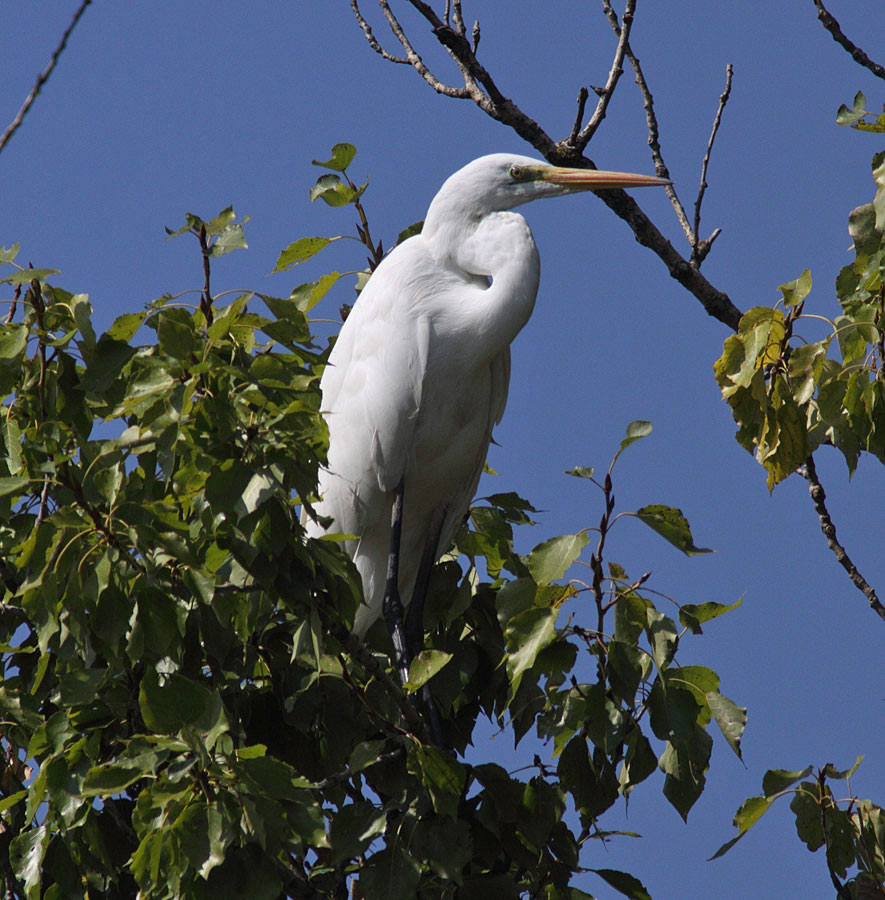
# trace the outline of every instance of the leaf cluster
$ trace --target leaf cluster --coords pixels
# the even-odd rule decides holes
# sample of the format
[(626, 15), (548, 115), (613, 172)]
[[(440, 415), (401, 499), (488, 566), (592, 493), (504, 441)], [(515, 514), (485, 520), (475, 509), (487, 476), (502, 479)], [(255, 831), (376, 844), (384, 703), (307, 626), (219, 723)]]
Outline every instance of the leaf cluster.
[[(832, 320), (802, 313), (812, 285), (808, 269), (795, 281), (781, 285), (782, 307), (754, 307), (742, 317), (737, 334), (726, 339), (721, 357), (714, 364), (715, 377), (739, 427), (736, 438), (766, 468), (769, 490), (793, 473), (819, 445), (832, 445), (841, 451), (852, 474), (863, 451), (885, 463), (885, 288), (882, 277), (885, 260), (885, 153), (873, 159), (873, 172), (878, 188), (873, 202), (853, 210), (848, 220), (855, 258), (839, 274), (834, 285), (842, 313)], [(795, 329), (812, 319), (825, 321), (829, 332), (819, 341), (805, 341)]]
[[(881, 896), (885, 888), (885, 811), (870, 800), (857, 798), (851, 791), (850, 781), (864, 757), (858, 757), (854, 765), (845, 770), (838, 770), (829, 763), (814, 772), (811, 766), (795, 771), (775, 769), (766, 772), (762, 781), (763, 795), (747, 798), (736, 813), (734, 819), (738, 834), (719, 848), (713, 858), (718, 858), (728, 852), (779, 799), (790, 796), (790, 808), (794, 815), (797, 835), (812, 853), (824, 848), (827, 868), (839, 897), (871, 898)], [(845, 782), (848, 795), (842, 798), (834, 792), (834, 782)]]
[[(703, 789), (714, 720), (737, 753), (746, 713), (719, 692), (719, 677), (708, 667), (675, 662), (682, 639), (733, 607), (715, 603), (676, 606), (680, 625), (657, 607), (660, 597), (614, 562), (603, 577), (604, 540), (615, 523), (611, 468), (601, 488), (605, 510), (596, 549), (585, 562), (591, 529), (545, 541), (523, 556), (514, 551), (513, 528), (531, 524), (532, 505), (512, 493), (497, 493), (475, 508), (455, 547), (469, 559), (466, 571), (450, 555), (433, 572), (424, 624), (426, 647), (401, 687), (391, 665), (389, 640), (380, 622), (363, 643), (349, 632), (361, 593), (358, 573), (334, 539), (306, 539), (299, 516), (310, 507), (327, 444), (318, 384), (327, 354), (312, 341), (307, 312), (340, 277), (331, 272), (280, 297), (250, 292), (210, 294), (210, 260), (246, 245), (241, 223), (230, 208), (208, 221), (191, 214), (173, 235), (196, 236), (205, 277), (203, 289), (163, 297), (96, 334), (89, 299), (51, 284), (52, 270), (17, 267), (17, 247), (0, 252), (13, 298), (0, 338), (0, 886), (12, 898), (338, 898), (351, 887), (365, 898), (584, 897), (570, 882), (582, 868), (586, 841), (606, 836), (600, 817), (660, 768), (665, 796), (684, 817)], [(531, 733), (542, 742), (531, 773), (510, 773), (491, 761), (464, 759), (480, 715), (510, 730), (517, 744)], [(680, 511), (653, 503), (633, 514), (686, 553), (700, 552)], [(453, 753), (430, 744), (411, 695), (426, 682), (440, 709)], [(629, 873), (594, 869), (603, 882), (631, 898), (649, 896)], [(293, 266), (311, 258), (329, 239), (303, 238), (288, 247)], [(354, 157), (339, 144), (324, 167), (342, 172)], [(564, 579), (577, 563), (593, 570), (592, 585)], [(618, 453), (651, 430), (649, 423), (633, 423)]]

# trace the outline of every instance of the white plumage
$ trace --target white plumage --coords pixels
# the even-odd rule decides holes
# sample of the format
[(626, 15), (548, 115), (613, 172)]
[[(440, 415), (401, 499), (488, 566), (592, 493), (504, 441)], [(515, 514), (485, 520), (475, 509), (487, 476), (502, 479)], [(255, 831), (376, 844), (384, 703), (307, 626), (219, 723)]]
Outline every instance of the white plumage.
[[(510, 372), (509, 346), (533, 313), (541, 262), (526, 219), (508, 210), (533, 199), (595, 188), (666, 183), (650, 176), (557, 168), (527, 157), (497, 154), (476, 159), (449, 178), (432, 201), (421, 232), (394, 249), (375, 270), (343, 325), (321, 381), (323, 412), (331, 434), (327, 468), (321, 471), (317, 512), (335, 520), (329, 531), (359, 535), (345, 544), (361, 575), (366, 603), (358, 611), (354, 631), (362, 635), (381, 613), (390, 544), (391, 510), (396, 489), (402, 480), (404, 493), (398, 587), (405, 603), (411, 596), (422, 555), (430, 552), (434, 561), (447, 550), (477, 488), (493, 429), (504, 413)], [(310, 536), (323, 533), (316, 522), (306, 522)]]

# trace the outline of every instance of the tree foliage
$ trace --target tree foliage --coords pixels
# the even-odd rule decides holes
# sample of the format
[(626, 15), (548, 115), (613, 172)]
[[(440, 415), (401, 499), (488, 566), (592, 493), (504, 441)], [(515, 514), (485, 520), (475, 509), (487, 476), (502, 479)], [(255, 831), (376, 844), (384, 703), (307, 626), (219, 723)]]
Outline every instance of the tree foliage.
[[(2, 252), (15, 307), (0, 329), (0, 385), (4, 394), (0, 485), (3, 655), (0, 713), (3, 722), (2, 879), (7, 895), (22, 897), (258, 898), (340, 896), (353, 875), (364, 898), (586, 896), (570, 885), (588, 841), (605, 837), (604, 812), (660, 769), (664, 795), (684, 817), (703, 790), (715, 723), (738, 755), (746, 713), (723, 695), (714, 670), (683, 658), (682, 642), (734, 605), (666, 603), (606, 556), (606, 540), (617, 521), (611, 468), (600, 482), (585, 468), (573, 471), (604, 503), (600, 527), (545, 541), (523, 556), (514, 551), (513, 529), (531, 521), (532, 506), (511, 492), (493, 495), (474, 508), (456, 543), (469, 566), (448, 558), (434, 572), (425, 622), (427, 645), (404, 688), (395, 680), (382, 627), (364, 645), (348, 632), (360, 595), (358, 574), (333, 540), (305, 540), (297, 510), (310, 504), (327, 441), (317, 386), (326, 353), (312, 340), (307, 312), (339, 274), (299, 285), (286, 298), (248, 292), (211, 296), (210, 268), (218, 257), (246, 246), (242, 223), (229, 208), (208, 221), (190, 213), (173, 238), (192, 238), (205, 267), (204, 289), (158, 299), (143, 312), (123, 314), (103, 335), (94, 333), (88, 297), (58, 288), (52, 270), (17, 267), (16, 248)], [(531, 773), (510, 773), (492, 762), (464, 756), (480, 716), (509, 729), (517, 743), (533, 735), (542, 741)], [(457, 756), (431, 745), (409, 695), (428, 680)], [(698, 552), (680, 511), (651, 504), (633, 514), (686, 552)], [(326, 174), (312, 193), (354, 207), (364, 192)], [(301, 238), (283, 252), (277, 269), (286, 269), (319, 252), (332, 238)], [(634, 876), (600, 868), (600, 879), (630, 897), (647, 896)], [(617, 455), (652, 429), (643, 422), (631, 425)], [(353, 154), (338, 144), (329, 163), (344, 174)], [(583, 557), (590, 583), (562, 580)], [(372, 246), (364, 223), (358, 240)]]
[[(97, 336), (88, 297), (57, 286), (55, 269), (19, 265), (17, 245), (0, 251), (9, 311), (0, 332), (0, 886), (10, 898), (361, 898), (587, 897), (573, 877), (591, 871), (600, 885), (637, 900), (651, 896), (634, 874), (589, 866), (598, 841), (633, 838), (606, 830), (606, 812), (653, 776), (683, 819), (704, 790), (716, 730), (739, 758), (747, 712), (721, 692), (719, 676), (686, 645), (741, 601), (686, 604), (664, 597), (610, 556), (612, 531), (643, 523), (688, 556), (701, 553), (683, 511), (654, 502), (619, 512), (614, 499), (615, 462), (651, 425), (633, 421), (603, 478), (585, 465), (570, 470), (578, 488), (599, 492), (600, 522), (517, 553), (514, 530), (531, 523), (532, 504), (508, 491), (480, 500), (433, 576), (424, 624), (425, 648), (400, 686), (380, 624), (361, 642), (349, 632), (361, 593), (358, 574), (333, 539), (306, 540), (299, 520), (310, 508), (327, 443), (317, 387), (328, 353), (311, 334), (310, 312), (345, 276), (333, 270), (278, 297), (259, 292), (213, 293), (210, 278), (218, 257), (246, 248), (244, 224), (229, 207), (210, 220), (191, 214), (168, 237), (194, 239), (204, 284), (123, 315)], [(730, 67), (704, 160), (693, 223), (672, 190), (671, 200), (692, 252), (684, 260), (628, 196), (610, 191), (607, 202), (710, 313), (733, 329), (713, 372), (738, 426), (737, 439), (765, 468), (769, 490), (796, 472), (805, 476), (829, 546), (882, 619), (885, 609), (838, 543), (813, 462), (818, 447), (835, 446), (853, 473), (863, 453), (885, 463), (885, 194), (885, 153), (874, 157), (875, 198), (848, 216), (854, 256), (836, 280), (837, 317), (806, 313), (811, 271), (780, 287), (780, 303), (741, 312), (699, 272), (719, 230), (700, 240), (700, 210), (710, 153), (731, 86)], [(839, 900), (885, 897), (885, 823), (881, 807), (851, 791), (852, 768), (771, 769), (733, 817), (738, 833), (714, 854), (723, 856), (782, 798), (789, 796), (798, 839), (823, 857)], [(610, 74), (585, 124), (586, 87), (570, 137), (555, 142), (502, 93), (478, 59), (479, 25), (468, 37), (458, 0), (440, 17), (428, 4), (411, 1), (458, 68), (464, 87), (449, 85), (430, 73), (389, 6), (381, 8), (408, 61), (437, 92), (470, 101), (515, 130), (551, 161), (580, 164), (628, 61), (644, 96), (655, 168), (666, 177), (648, 84), (628, 41), (636, 4), (627, 0), (621, 17), (602, 3), (618, 41)], [(343, 142), (333, 148), (308, 196), (357, 215), (356, 239), (369, 260), (352, 275), (359, 291), (385, 251), (372, 237), (362, 199), (368, 187), (347, 175), (357, 150)], [(537, 749), (531, 769), (510, 773), (469, 748), (484, 718)], [(298, 237), (280, 253), (274, 272), (289, 272), (346, 235)], [(452, 753), (431, 744), (414, 696), (426, 683), (437, 700)], [(838, 124), (878, 134), (885, 125), (860, 92), (837, 112)], [(24, 118), (89, 0), (84, 0), (53, 58), (0, 143), (1, 151)], [(815, 0), (822, 23), (860, 64), (880, 70)], [(391, 60), (355, 4), (352, 9), (374, 50)], [(824, 324), (815, 340), (804, 336), (814, 322)], [(399, 241), (420, 230), (417, 222), (400, 231)]]

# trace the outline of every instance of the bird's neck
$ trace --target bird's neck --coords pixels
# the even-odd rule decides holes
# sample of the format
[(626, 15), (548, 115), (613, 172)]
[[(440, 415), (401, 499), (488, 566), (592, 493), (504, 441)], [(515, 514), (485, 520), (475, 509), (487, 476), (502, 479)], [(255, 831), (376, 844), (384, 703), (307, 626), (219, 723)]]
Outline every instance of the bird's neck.
[[(444, 224), (437, 224), (428, 214), (429, 232), (426, 223), (423, 232), (429, 249), (439, 266), (464, 274), (465, 287), (457, 311), (465, 330), (481, 336), (491, 355), (496, 355), (508, 346), (527, 322), (533, 310), (539, 282), (540, 262), (532, 234), (524, 217), (512, 212), (493, 212), (480, 217), (458, 219), (452, 215)], [(451, 221), (458, 222), (457, 226), (449, 225)]]

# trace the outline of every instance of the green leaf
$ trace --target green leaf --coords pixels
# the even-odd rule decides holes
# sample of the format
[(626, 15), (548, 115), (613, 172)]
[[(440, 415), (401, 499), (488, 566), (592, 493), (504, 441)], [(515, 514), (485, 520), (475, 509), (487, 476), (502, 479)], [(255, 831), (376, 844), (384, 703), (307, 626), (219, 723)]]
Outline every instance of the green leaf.
[(641, 420), (636, 420), (627, 425), (626, 436), (621, 442), (619, 449), (613, 459), (612, 466), (626, 448), (638, 440), (651, 434), (653, 427), (651, 421)]
[(383, 740), (375, 740), (371, 741), (364, 741), (357, 745), (352, 752), (348, 764), (348, 768), (353, 772), (358, 772), (377, 762), (384, 748), (386, 742)]
[(194, 320), (188, 310), (177, 308), (161, 310), (157, 318), (156, 327), (161, 352), (179, 360), (188, 360), (196, 351), (196, 340)]
[(300, 285), (294, 288), (289, 298), (302, 313), (307, 313), (316, 305), (341, 276), (339, 272), (333, 271), (312, 282)]
[(123, 369), (136, 353), (136, 349), (125, 342), (111, 337), (109, 332), (100, 337), (94, 353), (81, 382), (85, 390), (99, 394), (104, 392), (121, 373)]
[(9, 844), (9, 858), (14, 874), (23, 883), (27, 900), (40, 900), (41, 886), (42, 864), (50, 839), (50, 833), (46, 824), (36, 828), (31, 828), (20, 833)]
[[(826, 850), (828, 864), (837, 875), (842, 878), (846, 877), (848, 868), (855, 864), (855, 830), (850, 814), (836, 805), (827, 809), (825, 814)], [(867, 856), (866, 852), (862, 850), (862, 856)]]
[(623, 895), (634, 900), (652, 900), (651, 896), (641, 882), (631, 874), (611, 869), (592, 869), (592, 871)]
[(11, 263), (17, 256), (21, 247), (17, 241), (8, 249), (4, 246), (0, 246), (0, 265)]
[(3, 798), (0, 801), (0, 813), (1, 813), (15, 805), (28, 796), (28, 790), (21, 790)]
[(217, 215), (207, 222), (203, 223), (197, 216), (189, 215), (194, 220), (194, 224), (205, 224), (207, 235), (214, 236), (223, 234), (226, 229), (236, 220), (236, 214), (230, 204)]
[(124, 759), (115, 763), (107, 763), (94, 767), (87, 772), (80, 795), (85, 796), (107, 796), (120, 793), (127, 787), (152, 772), (153, 764), (157, 758), (156, 754), (150, 753), (131, 759)]
[(322, 199), (329, 205), (333, 207), (340, 207), (350, 203), (360, 195), (358, 191), (343, 183), (337, 175), (329, 174), (320, 177), (310, 191), (310, 199), (313, 203), (317, 198)]
[(802, 770), (792, 771), (777, 769), (768, 770), (763, 777), (762, 785), (765, 797), (770, 797), (783, 791), (805, 778), (811, 773), (813, 767), (809, 766)]
[(331, 847), (330, 865), (337, 865), (362, 854), (379, 835), (383, 834), (386, 824), (386, 815), (383, 809), (379, 809), (367, 802), (356, 802), (343, 806), (334, 816), (331, 821), (329, 834)]
[(403, 689), (409, 693), (414, 692), (419, 689), (449, 662), (453, 658), (453, 654), (439, 650), (427, 649), (420, 652), (411, 662), (408, 681), (403, 685)]
[(176, 733), (186, 728), (192, 728), (204, 734), (207, 748), (211, 747), (219, 734), (228, 729), (221, 700), (217, 693), (178, 673), (168, 675), (162, 685), (155, 669), (149, 668), (142, 680), (139, 692), (139, 706), (146, 725), (154, 731), (161, 733)]
[(312, 164), (318, 166), (336, 171), (343, 172), (350, 164), (355, 156), (357, 151), (354, 145), (347, 143), (336, 143), (332, 148), (332, 155), (329, 160), (324, 161), (312, 160)]
[(125, 342), (130, 341), (142, 324), (147, 316), (146, 312), (123, 314), (115, 319), (110, 329), (106, 332), (106, 336), (116, 341)]
[(706, 698), (716, 722), (729, 745), (738, 757), (742, 759), (740, 745), (741, 738), (747, 721), (747, 710), (738, 706), (717, 691), (711, 691), (706, 694)]
[(508, 677), (511, 683), (511, 697), (515, 694), (524, 673), (534, 665), (538, 653), (551, 642), (555, 634), (555, 622), (557, 614), (555, 609), (546, 607), (533, 607), (517, 614), (508, 620), (505, 629), (505, 640), (507, 649), (506, 666)]
[(636, 511), (635, 515), (649, 527), (663, 537), (674, 546), (688, 556), (716, 552), (710, 549), (696, 547), (693, 541), (689, 523), (680, 509), (659, 504), (645, 506)]
[(680, 606), (679, 617), (680, 622), (694, 634), (702, 634), (701, 624), (714, 619), (740, 606), (742, 601), (738, 599), (734, 604), (727, 605), (710, 601), (698, 605), (686, 604)]
[(674, 621), (651, 606), (646, 611), (646, 631), (654, 661), (659, 670), (665, 670), (675, 654), (678, 644), (678, 631)]
[(772, 798), (756, 796), (746, 799), (734, 816), (733, 824), (739, 829), (739, 834), (721, 846), (711, 858), (711, 860), (722, 856), (731, 849), (768, 810), (773, 802)]
[(234, 223), (226, 226), (212, 245), (210, 249), (210, 256), (214, 257), (218, 257), (239, 249), (248, 249), (248, 245), (245, 238), (243, 223)]
[(12, 494), (19, 493), (29, 485), (30, 480), (27, 476), (21, 475), (13, 475), (15, 476), (0, 477), (0, 496), (4, 496)]
[(466, 781), (466, 773), (464, 768), (457, 760), (435, 747), (413, 744), (409, 749), (407, 765), (409, 772), (417, 776), (430, 795), (434, 810), (437, 814), (450, 816), (453, 820), (457, 818), (458, 807)]
[(859, 91), (855, 95), (852, 107), (851, 109), (844, 104), (840, 105), (836, 115), (836, 123), (841, 126), (853, 127), (865, 117), (866, 113), (866, 100), (865, 95)]
[(281, 252), (272, 273), (281, 272), (298, 265), (313, 257), (331, 243), (340, 239), (340, 237), (306, 237), (293, 242)]
[(821, 814), (821, 809), (817, 799), (819, 790), (818, 786), (812, 782), (803, 782), (791, 800), (790, 807), (795, 816), (797, 835), (806, 845), (811, 852), (818, 850), (825, 842), (825, 837)]
[(372, 855), (359, 871), (359, 883), (360, 891), (365, 900), (415, 900), (420, 876), (420, 863), (416, 860), (399, 845), (394, 845)]
[(770, 404), (765, 412), (763, 429), (759, 437), (756, 458), (767, 470), (767, 485), (770, 491), (799, 467), (808, 456), (807, 416), (793, 399), (783, 375), (778, 374), (773, 380)]
[(705, 784), (705, 773), (707, 769), (712, 748), (712, 740), (705, 730), (695, 725), (692, 731), (682, 736), (674, 736), (668, 741), (658, 763), (660, 768), (666, 775), (663, 788), (664, 795), (685, 821), (691, 808), (703, 792)]
[(812, 285), (811, 272), (806, 268), (798, 278), (790, 282), (780, 285), (779, 289), (783, 296), (784, 306), (787, 308), (793, 307), (801, 303), (810, 292)]
[(595, 470), (591, 467), (578, 466), (566, 471), (565, 474), (575, 477), (578, 477), (588, 479), (592, 479)]
[(15, 360), (21, 357), (27, 347), (28, 330), (25, 325), (15, 324), (2, 324), (0, 328), (0, 360)]
[(398, 233), (395, 245), (398, 245), (409, 238), (422, 232), (424, 221), (420, 220), (408, 226)]
[(552, 538), (536, 546), (527, 557), (526, 563), (536, 583), (543, 585), (559, 580), (579, 557), (581, 552), (590, 540), (585, 532), (580, 532), (572, 535), (564, 535)]
[(26, 285), (35, 280), (43, 283), (51, 275), (60, 274), (59, 270), (44, 268), (27, 268), (0, 279), (0, 283), (7, 283), (13, 285)]
[(864, 759), (864, 755), (859, 755), (856, 759), (855, 763), (848, 769), (842, 770), (836, 770), (830, 763), (824, 767), (823, 772), (826, 777), (839, 780), (845, 780), (851, 777), (857, 770)]

